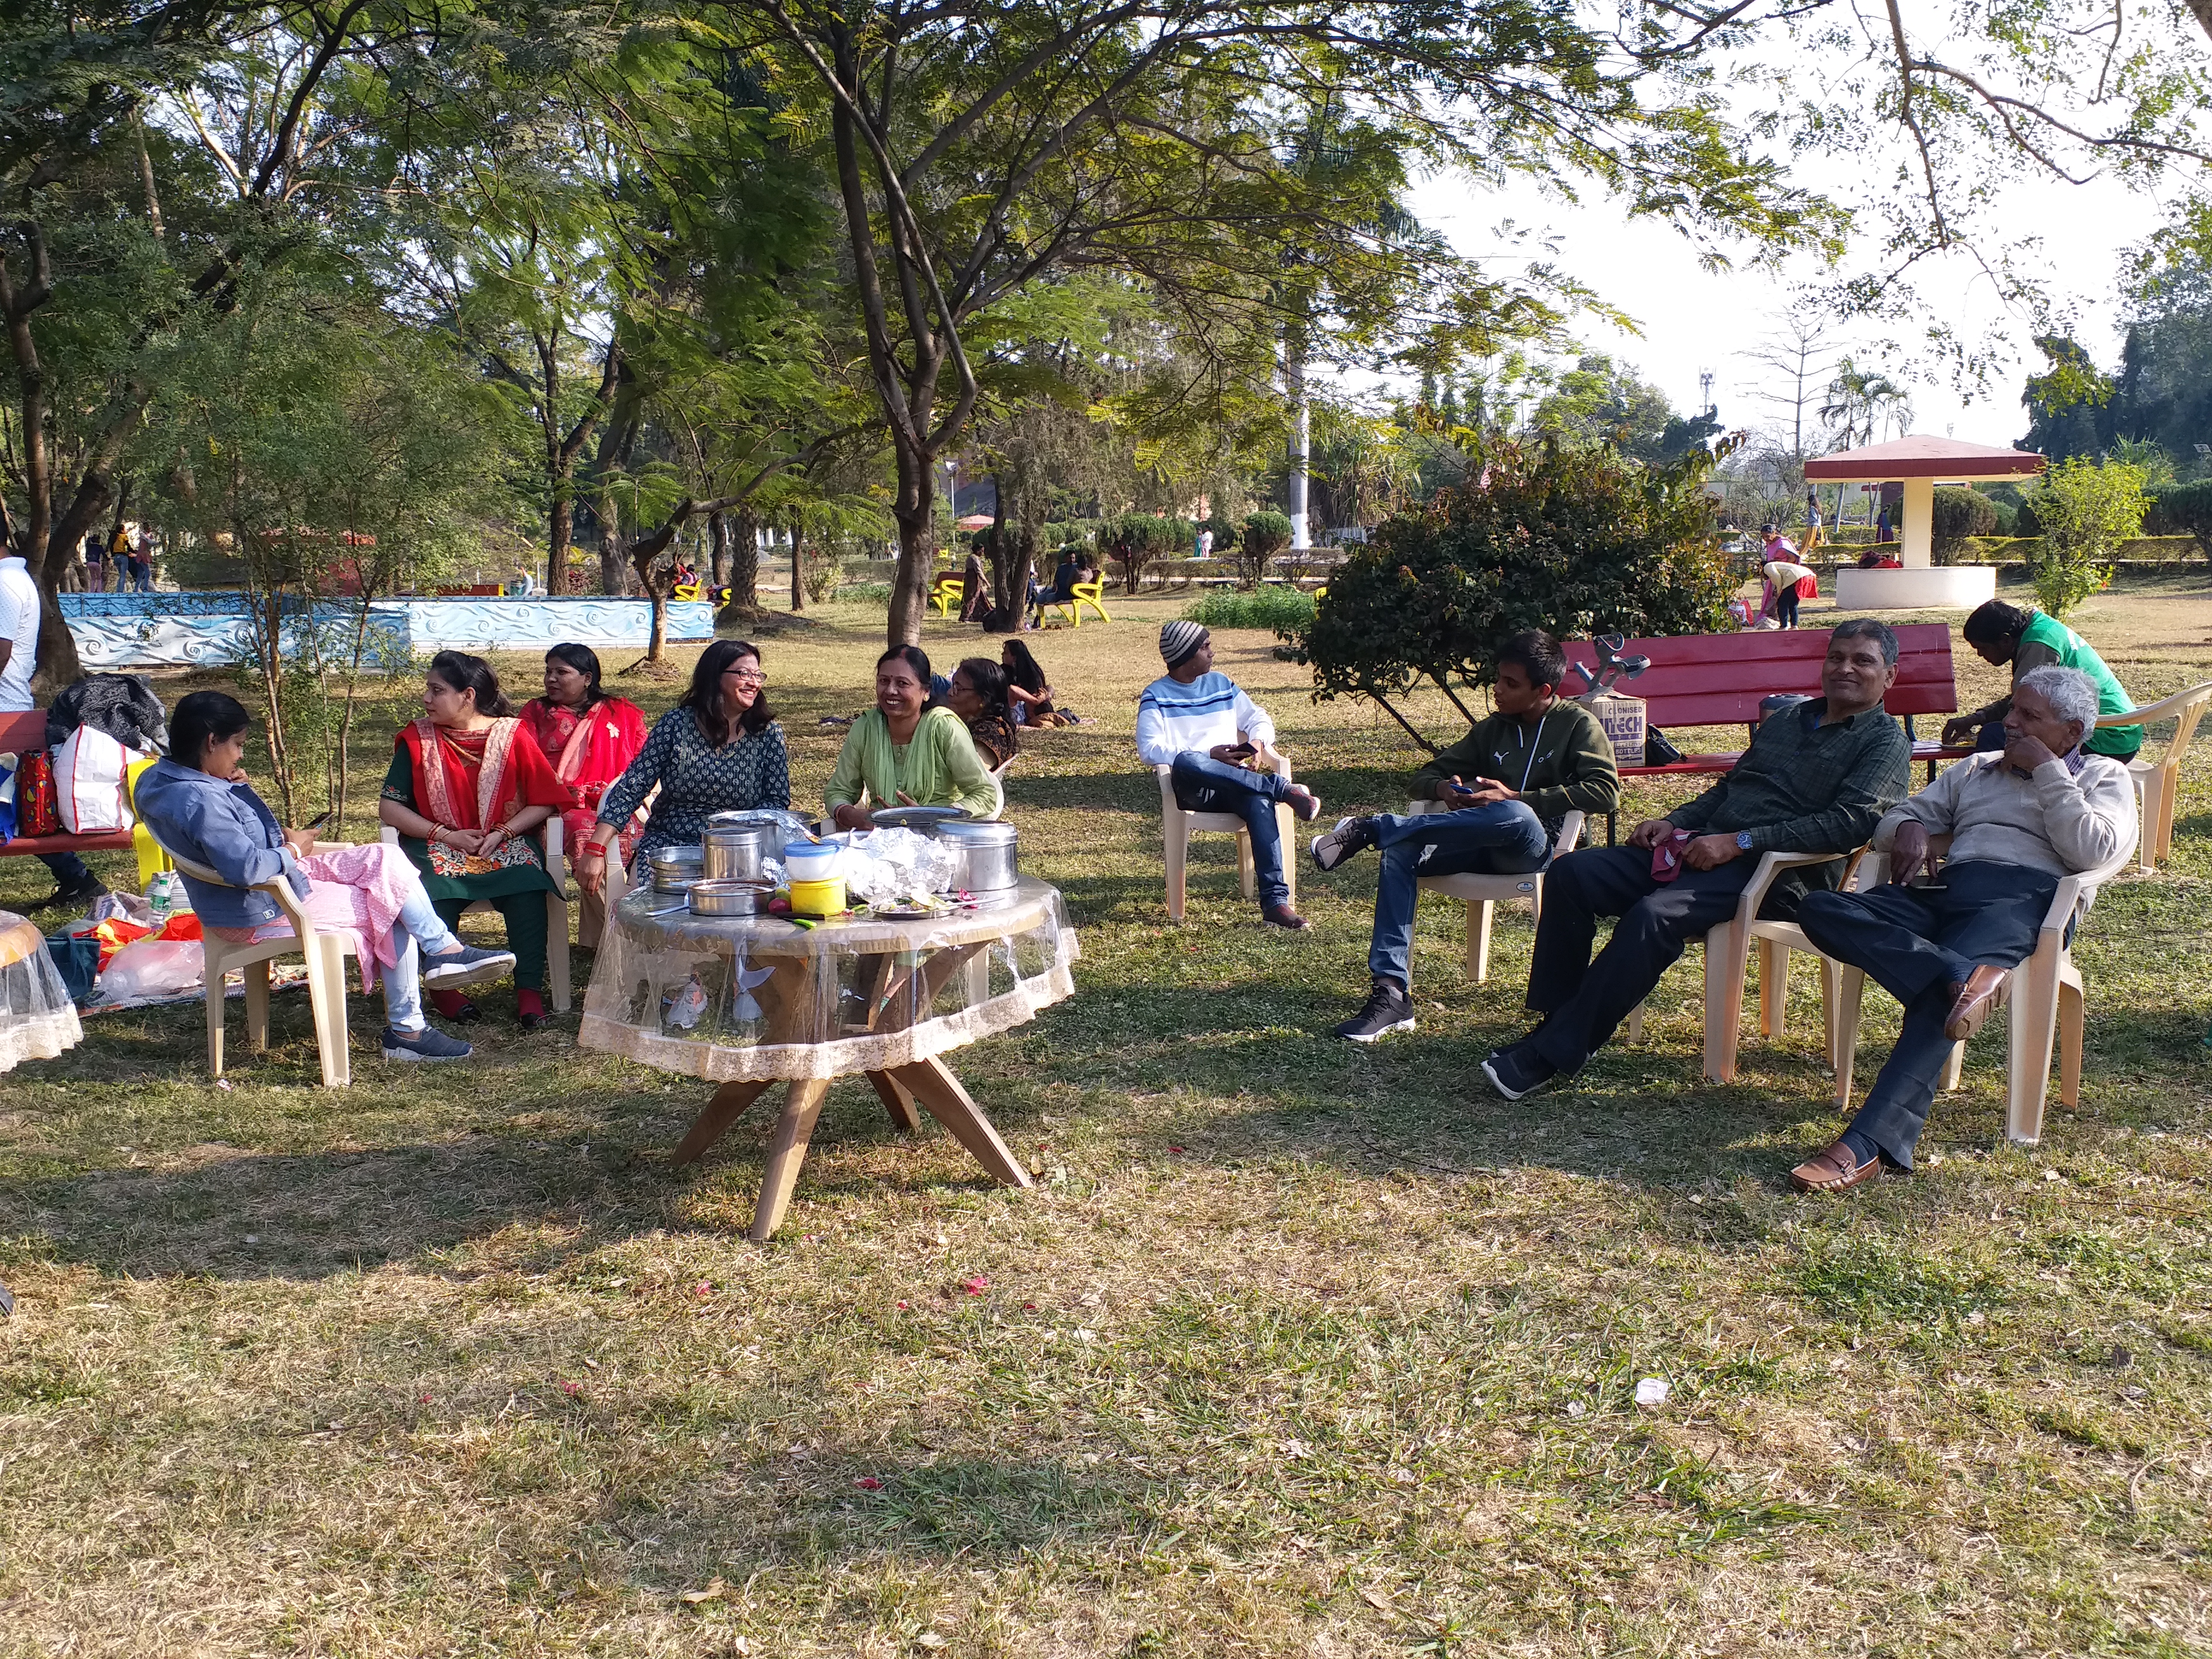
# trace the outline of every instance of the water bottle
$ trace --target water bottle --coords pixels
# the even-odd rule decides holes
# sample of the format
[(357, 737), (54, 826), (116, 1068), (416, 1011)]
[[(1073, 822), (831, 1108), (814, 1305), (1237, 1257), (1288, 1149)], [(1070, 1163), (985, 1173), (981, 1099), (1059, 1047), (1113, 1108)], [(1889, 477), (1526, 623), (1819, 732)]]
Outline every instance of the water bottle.
[(146, 896), (151, 909), (151, 925), (156, 932), (168, 921), (177, 907), (177, 878), (173, 872), (164, 871), (155, 873), (149, 883)]

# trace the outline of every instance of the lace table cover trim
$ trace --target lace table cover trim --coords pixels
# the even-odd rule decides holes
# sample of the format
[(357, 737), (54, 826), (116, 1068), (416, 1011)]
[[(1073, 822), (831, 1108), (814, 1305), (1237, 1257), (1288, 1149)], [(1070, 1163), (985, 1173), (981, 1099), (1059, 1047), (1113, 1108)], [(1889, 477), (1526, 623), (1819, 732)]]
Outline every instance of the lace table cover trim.
[(1064, 962), (1002, 995), (907, 1029), (884, 1034), (850, 1036), (822, 1042), (744, 1047), (712, 1046), (668, 1036), (586, 1012), (580, 1025), (579, 1043), (582, 1048), (611, 1053), (659, 1069), (715, 1082), (830, 1079), (926, 1060), (1029, 1022), (1039, 1010), (1073, 996), (1072, 969)]

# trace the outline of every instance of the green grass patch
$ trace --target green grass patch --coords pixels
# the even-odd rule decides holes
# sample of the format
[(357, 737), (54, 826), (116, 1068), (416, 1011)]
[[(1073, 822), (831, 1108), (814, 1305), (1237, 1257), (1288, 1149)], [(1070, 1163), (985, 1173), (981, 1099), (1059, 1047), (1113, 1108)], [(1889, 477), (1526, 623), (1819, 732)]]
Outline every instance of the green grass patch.
[(1212, 629), (1285, 630), (1300, 628), (1313, 622), (1317, 604), (1312, 593), (1285, 585), (1274, 585), (1248, 592), (1222, 588), (1212, 589), (1185, 608), (1183, 617)]

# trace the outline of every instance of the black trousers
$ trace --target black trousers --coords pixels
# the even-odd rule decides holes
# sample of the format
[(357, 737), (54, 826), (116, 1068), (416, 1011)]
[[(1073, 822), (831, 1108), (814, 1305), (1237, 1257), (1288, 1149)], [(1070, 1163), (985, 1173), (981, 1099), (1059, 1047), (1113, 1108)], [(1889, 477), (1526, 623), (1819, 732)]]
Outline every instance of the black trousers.
[[(1562, 1074), (1576, 1072), (1647, 995), (1690, 941), (1732, 915), (1759, 861), (1748, 854), (1707, 872), (1685, 868), (1671, 884), (1652, 878), (1649, 849), (1605, 848), (1577, 851), (1556, 861), (1547, 878), (1542, 913), (1534, 946), (1527, 1006), (1547, 1018), (1525, 1045)], [(1611, 939), (1593, 962), (1590, 956), (1598, 916), (1619, 917)]]
[(1942, 1033), (1956, 988), (1977, 965), (2015, 966), (2030, 955), (2057, 883), (2055, 876), (2006, 864), (1973, 861), (1943, 866), (1942, 888), (1883, 886), (1864, 893), (1817, 892), (1806, 896), (1796, 917), (1808, 939), (1826, 955), (1863, 969), (1897, 999), (1905, 1012), (1899, 1038), (1852, 1123), (1895, 1162), (1908, 1170), (1953, 1043)]

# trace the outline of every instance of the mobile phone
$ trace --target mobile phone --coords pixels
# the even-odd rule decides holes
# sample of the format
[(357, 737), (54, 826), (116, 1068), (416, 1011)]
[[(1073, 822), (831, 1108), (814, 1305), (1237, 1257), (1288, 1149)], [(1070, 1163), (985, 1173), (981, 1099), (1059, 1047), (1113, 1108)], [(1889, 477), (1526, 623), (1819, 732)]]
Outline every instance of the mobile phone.
[(302, 831), (318, 831), (328, 823), (332, 815), (331, 811), (326, 810), (300, 827)]
[(1252, 744), (1243, 743), (1231, 746), (1227, 752), (1237, 759), (1249, 759), (1256, 755), (1256, 748)]

